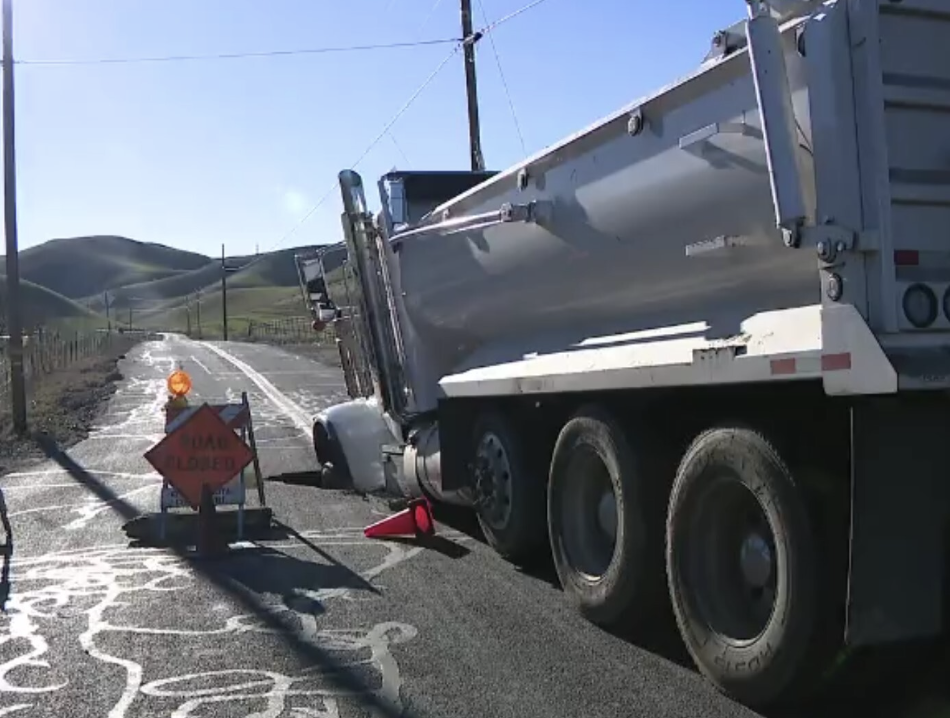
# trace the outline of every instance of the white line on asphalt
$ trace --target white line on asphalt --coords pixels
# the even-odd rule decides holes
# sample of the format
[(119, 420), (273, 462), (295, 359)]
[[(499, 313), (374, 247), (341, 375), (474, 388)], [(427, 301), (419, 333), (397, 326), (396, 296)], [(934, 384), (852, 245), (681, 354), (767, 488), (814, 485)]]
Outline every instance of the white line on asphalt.
[(212, 373), (205, 364), (201, 362), (198, 358), (191, 354), (191, 360), (193, 361), (201, 368), (210, 375)]
[(251, 366), (219, 347), (209, 344), (204, 344), (204, 346), (237, 368), (261, 390), (297, 427), (308, 436), (312, 430), (312, 422), (304, 410), (291, 400)]
[[(280, 375), (283, 376), (303, 376), (305, 375), (313, 377), (319, 370), (316, 371), (312, 370), (281, 370), (269, 371), (267, 375), (274, 376)], [(314, 379), (307, 383), (310, 386), (317, 387), (342, 388), (345, 386), (342, 381), (330, 379)], [(234, 376), (241, 375), (243, 372), (233, 372), (227, 371), (225, 372), (218, 372), (215, 376)]]

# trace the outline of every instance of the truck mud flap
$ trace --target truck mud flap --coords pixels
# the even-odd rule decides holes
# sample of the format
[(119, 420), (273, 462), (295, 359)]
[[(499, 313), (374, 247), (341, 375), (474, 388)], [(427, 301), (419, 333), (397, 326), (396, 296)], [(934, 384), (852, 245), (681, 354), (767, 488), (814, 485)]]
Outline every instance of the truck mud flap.
[(859, 646), (936, 636), (944, 628), (945, 582), (950, 494), (950, 399), (940, 393), (924, 392), (858, 399), (851, 410), (852, 520), (846, 639), (850, 645)]

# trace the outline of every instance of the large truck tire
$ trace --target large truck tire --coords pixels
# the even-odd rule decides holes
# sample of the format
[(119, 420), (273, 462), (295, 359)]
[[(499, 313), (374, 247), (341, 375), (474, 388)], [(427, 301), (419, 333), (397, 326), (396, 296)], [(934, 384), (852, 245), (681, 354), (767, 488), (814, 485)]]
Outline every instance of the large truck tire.
[(630, 629), (656, 618), (656, 610), (664, 597), (662, 503), (657, 514), (649, 499), (663, 484), (663, 477), (654, 475), (646, 453), (633, 450), (619, 424), (599, 407), (583, 407), (563, 427), (556, 442), (550, 467), (548, 493), (548, 529), (555, 568), (565, 593), (587, 619), (600, 626), (613, 627), (622, 623)]
[(314, 450), (320, 469), (315, 478), (314, 485), (323, 488), (343, 488), (349, 482), (349, 469), (345, 454), (338, 438), (333, 431), (321, 422), (314, 422), (312, 436)]
[(835, 643), (826, 635), (828, 606), (820, 585), (827, 573), (816, 551), (816, 542), (803, 491), (776, 450), (759, 434), (746, 428), (715, 428), (700, 435), (688, 449), (677, 471), (668, 508), (666, 561), (670, 598), (679, 631), (697, 667), (717, 688), (750, 707), (764, 707), (809, 694), (821, 676), (829, 655), (818, 655)]
[(508, 420), (495, 411), (487, 411), (476, 422), (473, 439), (473, 470), (477, 499), (476, 512), (480, 528), (487, 542), (500, 556), (515, 564), (530, 562), (544, 545), (546, 537), (544, 517), (545, 505), (545, 485), (543, 472), (537, 471), (527, 450), (525, 437), (519, 435)]

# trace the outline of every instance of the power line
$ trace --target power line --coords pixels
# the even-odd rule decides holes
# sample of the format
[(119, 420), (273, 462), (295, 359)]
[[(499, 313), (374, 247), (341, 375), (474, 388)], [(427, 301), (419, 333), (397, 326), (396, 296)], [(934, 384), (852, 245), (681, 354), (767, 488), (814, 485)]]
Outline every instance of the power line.
[[(488, 32), (488, 37), (497, 66), (502, 84), (512, 116), (515, 127), (521, 146), (523, 155), (527, 154), (526, 144), (524, 138), (508, 84), (503, 70), (499, 54), (492, 34)], [(491, 27), (484, 5), (483, 0), (478, 0), (479, 6), (482, 14), (489, 27)]]
[(434, 15), (436, 11), (443, 1), (444, 0), (435, 0), (435, 1), (420, 26), (418, 32), (421, 32), (426, 27), (428, 23)]
[(439, 45), (459, 42), (458, 38), (437, 38), (433, 39), (379, 44), (343, 46), (249, 52), (222, 53), (197, 55), (176, 55), (145, 57), (105, 58), (49, 60), (17, 60), (14, 64), (32, 66), (68, 66), (122, 64), (164, 63), (173, 62), (223, 60), (237, 59), (358, 52), (409, 48)]
[[(359, 164), (388, 133), (391, 128), (462, 47), (463, 40), (457, 42), (453, 49), (411, 96), (390, 121), (350, 168), (355, 169)], [(281, 246), (318, 210), (339, 186), (338, 181), (334, 181), (333, 185), (321, 196), (313, 207), (287, 232), (266, 253), (274, 251)], [(535, 0), (517, 10), (502, 17), (478, 31), (475, 35), (483, 35), (491, 33), (496, 28), (533, 8), (542, 4), (546, 0)], [(263, 259), (266, 254), (248, 264), (245, 268), (252, 266)]]
[(407, 168), (411, 167), (411, 162), (399, 143), (391, 132), (389, 132), (388, 135), (392, 143), (395, 147), (406, 163)]
[[(458, 52), (462, 46), (460, 41), (413, 93), (360, 155), (355, 162), (350, 165), (350, 169), (355, 169), (376, 146), (383, 138), (387, 136), (394, 125), (438, 75), (447, 64)], [(326, 201), (339, 186), (338, 179), (299, 220), (263, 255), (241, 268), (246, 269), (263, 260), (267, 255), (285, 243)]]
[(498, 19), (481, 30), (481, 34), (487, 34), (493, 31), (494, 29), (529, 10), (545, 2), (547, 0), (534, 0), (534, 1), (523, 7)]

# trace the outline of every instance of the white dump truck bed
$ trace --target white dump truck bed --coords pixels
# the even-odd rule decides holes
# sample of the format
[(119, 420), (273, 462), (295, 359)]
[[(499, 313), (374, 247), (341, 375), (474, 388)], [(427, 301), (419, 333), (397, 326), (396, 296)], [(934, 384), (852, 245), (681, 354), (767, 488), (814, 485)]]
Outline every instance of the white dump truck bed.
[[(696, 72), (440, 205), (420, 225), (394, 235), (392, 261), (406, 322), (428, 360), (426, 383), (437, 383), (447, 397), (616, 387), (823, 378), (829, 393), (892, 392), (899, 382), (888, 352), (901, 353), (913, 331), (914, 352), (946, 346), (950, 318), (941, 301), (950, 286), (950, 109), (950, 6), (930, 0), (853, 3), (839, 1), (782, 24), (781, 41), (794, 119), (796, 150), (807, 224), (793, 241), (776, 224), (773, 190), (776, 183), (748, 50), (743, 43), (704, 63)], [(936, 318), (924, 327), (914, 327), (902, 309), (903, 294), (923, 276), (935, 299)]]

